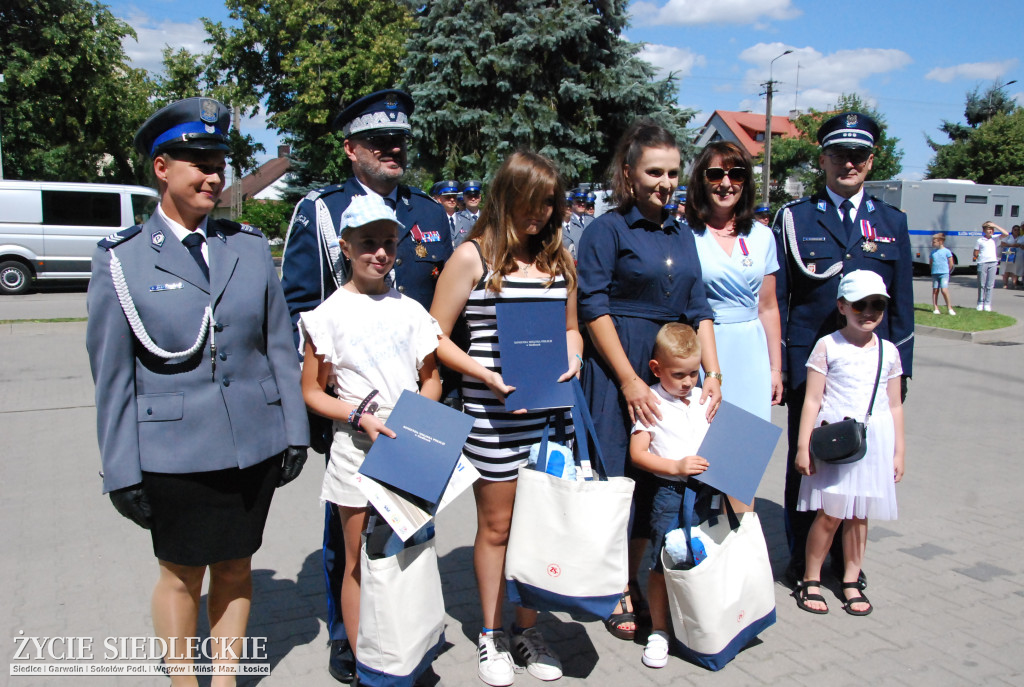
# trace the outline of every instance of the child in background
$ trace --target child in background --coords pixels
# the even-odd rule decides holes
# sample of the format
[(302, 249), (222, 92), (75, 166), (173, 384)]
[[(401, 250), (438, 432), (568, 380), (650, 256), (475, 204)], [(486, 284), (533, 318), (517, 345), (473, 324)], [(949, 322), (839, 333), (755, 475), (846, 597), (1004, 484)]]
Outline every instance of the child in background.
[(705, 408), (700, 405), (701, 390), (697, 385), (701, 363), (701, 348), (694, 329), (682, 323), (670, 323), (663, 326), (657, 335), (649, 367), (660, 382), (652, 387), (660, 402), (661, 419), (655, 419), (649, 428), (638, 422), (634, 425), (630, 441), (630, 455), (633, 465), (656, 475), (658, 484), (651, 512), (650, 552), (653, 557), (647, 593), (653, 628), (641, 659), (650, 668), (661, 668), (667, 664), (669, 649), (669, 609), (667, 592), (660, 555), (667, 531), (675, 527), (682, 500), (682, 484), (688, 476), (699, 475), (708, 468), (705, 458), (695, 455), (709, 427)]
[[(842, 583), (843, 608), (849, 615), (864, 616), (873, 610), (858, 581), (866, 545), (868, 518), (897, 519), (896, 486), (904, 474), (904, 438), (900, 377), (903, 372), (897, 347), (874, 334), (889, 301), (883, 280), (874, 272), (858, 269), (841, 278), (837, 306), (846, 323), (841, 329), (819, 340), (809, 356), (805, 399), (799, 430), (795, 466), (802, 475), (797, 510), (818, 512), (808, 535), (803, 581), (797, 592), (798, 607), (815, 615), (829, 612), (820, 592), (820, 569), (837, 530), (842, 524), (845, 565)], [(844, 465), (813, 461), (808, 451), (812, 428), (849, 417), (860, 420), (868, 413), (871, 406), (866, 439), (867, 453), (861, 460)], [(878, 346), (883, 346), (878, 392), (871, 403), (879, 358)]]
[[(367, 499), (359, 489), (355, 478), (368, 450), (380, 434), (393, 438), (397, 435), (383, 424), (404, 389), (417, 392), (436, 401), (442, 394), (434, 356), (441, 331), (437, 323), (418, 302), (389, 286), (386, 279), (394, 264), (400, 224), (395, 214), (379, 195), (355, 196), (341, 217), (341, 249), (351, 266), (351, 279), (313, 311), (302, 313), (299, 322), (300, 342), (304, 351), (302, 390), (307, 407), (321, 416), (334, 420), (334, 437), (321, 491), (321, 501), (335, 504), (342, 526), (346, 554), (340, 600), (345, 628), (354, 650), (358, 633), (360, 588), (360, 538), (368, 519)], [(334, 385), (337, 396), (326, 393), (327, 385)]]
[(939, 291), (943, 295), (949, 315), (956, 315), (955, 311), (952, 307), (948, 289), (949, 279), (954, 267), (954, 261), (952, 252), (944, 246), (946, 235), (941, 231), (932, 236), (932, 251), (930, 257), (933, 297), (933, 314), (940, 314), (937, 302)]
[(993, 234), (997, 229), (1004, 237), (1010, 233), (989, 220), (982, 224), (983, 236), (977, 240), (973, 254), (973, 260), (977, 262), (978, 268), (978, 302), (975, 310), (982, 311), (991, 311), (992, 291), (994, 287), (998, 262), (998, 242), (993, 238)]
[(1011, 227), (1010, 234), (1002, 239), (1000, 246), (1002, 260), (1000, 264), (1000, 268), (1003, 278), (1003, 289), (1016, 288), (1019, 282), (1018, 273), (1018, 263), (1024, 259), (1024, 243), (1020, 238), (1020, 228), (1018, 224)]

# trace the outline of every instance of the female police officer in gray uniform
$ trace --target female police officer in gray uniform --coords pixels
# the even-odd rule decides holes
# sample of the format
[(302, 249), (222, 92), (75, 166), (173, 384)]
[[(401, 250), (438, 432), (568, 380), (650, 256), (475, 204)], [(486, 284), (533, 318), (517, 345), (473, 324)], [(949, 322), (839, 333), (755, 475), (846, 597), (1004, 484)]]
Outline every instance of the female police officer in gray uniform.
[[(156, 635), (186, 647), (185, 637), (195, 636), (201, 587), (207, 566), (210, 570), (208, 607), (214, 662), (230, 663), (229, 641), (237, 654), (245, 633), (251, 597), (251, 555), (258, 549), (274, 489), (296, 477), (305, 459), (308, 429), (288, 311), (265, 237), (253, 227), (208, 218), (223, 188), (230, 110), (209, 98), (191, 98), (168, 105), (149, 118), (136, 134), (135, 147), (151, 158), (160, 193), (160, 206), (148, 221), (102, 240), (95, 254), (89, 291), (87, 344), (95, 384), (103, 486), (119, 512), (150, 531), (161, 571), (151, 602)], [(195, 685), (195, 677), (183, 676), (171, 682)]]

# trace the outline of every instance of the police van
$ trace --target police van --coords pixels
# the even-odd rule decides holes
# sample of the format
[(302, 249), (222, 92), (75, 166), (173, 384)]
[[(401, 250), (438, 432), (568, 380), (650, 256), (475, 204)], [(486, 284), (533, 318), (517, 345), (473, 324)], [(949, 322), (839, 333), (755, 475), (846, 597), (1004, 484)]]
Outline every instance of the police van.
[(62, 182), (0, 181), (0, 294), (19, 294), (29, 290), (33, 280), (88, 280), (91, 275), (91, 259), (97, 242), (106, 236), (144, 221), (155, 211), (159, 196), (155, 190), (139, 186)]
[(986, 221), (992, 221), (1008, 230), (1015, 224), (1021, 224), (1021, 210), (1024, 205), (1024, 187), (975, 184), (968, 180), (937, 180), (905, 181), (892, 180), (888, 181), (869, 181), (864, 184), (865, 191), (900, 209), (907, 215), (913, 262), (927, 266), (932, 248), (931, 244), (932, 234), (942, 231), (946, 234), (945, 246), (952, 252), (957, 265), (970, 267), (976, 241), (982, 235), (981, 224)]

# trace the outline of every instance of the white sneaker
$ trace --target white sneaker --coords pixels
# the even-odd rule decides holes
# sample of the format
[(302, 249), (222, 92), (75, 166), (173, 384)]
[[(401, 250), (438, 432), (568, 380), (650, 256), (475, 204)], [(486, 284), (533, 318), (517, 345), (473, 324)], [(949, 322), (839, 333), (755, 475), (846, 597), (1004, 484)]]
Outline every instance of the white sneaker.
[(477, 652), (478, 660), (478, 675), (483, 682), (493, 687), (506, 687), (513, 684), (514, 678), (514, 664), (505, 633), (499, 629), (491, 633), (479, 635)]
[(933, 314), (937, 314), (935, 315), (941, 314), (939, 309), (937, 308), (936, 307), (933, 311)]
[(980, 303), (976, 306), (976, 310), (978, 311), (982, 311), (984, 306), (982, 305), (984, 304)]
[(991, 309), (991, 304), (986, 303), (984, 306), (984, 311), (989, 312), (991, 312), (992, 308)]
[(667, 665), (669, 653), (669, 645), (667, 632), (661, 631), (654, 631), (648, 638), (643, 654), (642, 659), (643, 664), (651, 668), (661, 668)]
[(525, 665), (528, 672), (534, 677), (540, 680), (547, 681), (557, 680), (562, 677), (563, 673), (560, 661), (550, 648), (540, 632), (536, 627), (525, 629), (521, 634), (512, 634), (512, 645), (514, 653)]
[(956, 311), (951, 307), (949, 307), (948, 310), (948, 315), (953, 316), (957, 315), (956, 314)]

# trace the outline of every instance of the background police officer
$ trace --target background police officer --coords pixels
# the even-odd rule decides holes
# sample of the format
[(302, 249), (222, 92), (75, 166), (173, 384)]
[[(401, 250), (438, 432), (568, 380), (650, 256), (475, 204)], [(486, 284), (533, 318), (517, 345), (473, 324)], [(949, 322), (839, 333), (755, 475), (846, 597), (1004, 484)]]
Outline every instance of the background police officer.
[[(777, 292), (783, 330), (784, 362), (787, 372), (788, 433), (789, 443), (785, 495), (786, 529), (792, 557), (786, 575), (792, 583), (802, 579), (807, 534), (816, 513), (795, 511), (801, 478), (793, 466), (805, 389), (807, 360), (816, 340), (838, 329), (836, 301), (841, 275), (863, 268), (880, 274), (890, 295), (889, 308), (875, 333), (894, 343), (900, 352), (905, 379), (912, 374), (913, 330), (912, 260), (906, 216), (897, 209), (864, 193), (863, 185), (873, 165), (873, 147), (881, 131), (873, 119), (861, 113), (845, 112), (826, 121), (816, 133), (822, 151), (818, 160), (825, 177), (826, 191), (787, 205), (776, 217), (774, 228), (779, 245), (779, 256), (785, 255), (785, 268), (778, 273)], [(842, 575), (841, 537), (836, 537), (832, 552), (832, 569), (838, 576)]]
[(456, 213), (453, 237), (453, 246), (456, 247), (464, 241), (480, 216), (482, 182), (478, 180), (472, 180), (462, 183), (462, 194), (466, 208)]
[[(354, 195), (377, 194), (393, 207), (404, 229), (400, 231), (393, 276), (395, 288), (430, 309), (437, 276), (453, 250), (446, 212), (421, 190), (399, 183), (407, 165), (407, 151), (413, 100), (400, 90), (381, 90), (353, 102), (338, 115), (333, 125), (345, 135), (344, 149), (352, 164), (354, 177), (341, 184), (312, 191), (297, 205), (284, 249), (282, 284), (294, 326), (300, 313), (315, 308), (345, 281), (348, 274), (338, 240), (339, 219)], [(337, 517), (329, 503), (325, 515), (324, 563), (327, 586), (327, 620), (331, 641), (330, 673), (342, 682), (350, 682), (354, 675), (354, 660), (345, 634), (338, 602), (343, 561), (343, 540)], [(313, 430), (314, 448), (325, 453), (330, 441), (330, 423), (322, 422)]]

